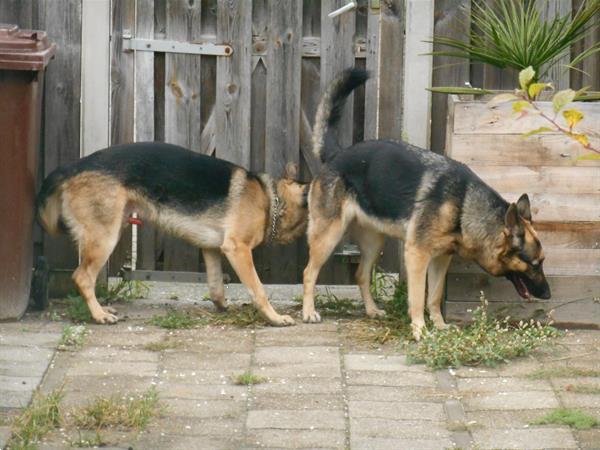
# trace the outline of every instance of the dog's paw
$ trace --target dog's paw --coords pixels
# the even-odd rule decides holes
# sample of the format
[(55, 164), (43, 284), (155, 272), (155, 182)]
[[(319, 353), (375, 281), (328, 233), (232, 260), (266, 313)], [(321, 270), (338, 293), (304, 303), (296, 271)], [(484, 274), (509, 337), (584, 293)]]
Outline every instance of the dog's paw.
[(321, 318), (320, 314), (316, 311), (312, 311), (312, 312), (303, 314), (303, 322), (306, 323), (320, 323), (322, 319)]
[(411, 325), (412, 332), (414, 339), (418, 342), (421, 338), (423, 334), (423, 330), (425, 329), (425, 324), (423, 323), (416, 323), (412, 322)]
[(270, 320), (272, 326), (280, 326), (282, 327), (295, 325), (295, 321), (291, 316), (287, 315), (279, 315)]
[(114, 308), (107, 306), (102, 308), (104, 309), (105, 313), (107, 313), (115, 315), (117, 314), (117, 310)]
[[(108, 308), (104, 309), (103, 309), (102, 313), (97, 316), (94, 317), (94, 319), (97, 323), (102, 324), (114, 324), (118, 322), (118, 318), (114, 313), (108, 312)], [(115, 310), (111, 308), (114, 312), (116, 312)]]
[(374, 308), (366, 311), (367, 316), (372, 319), (380, 318), (384, 318), (386, 316), (386, 312), (385, 311), (378, 308)]
[(218, 312), (226, 312), (228, 309), (229, 304), (228, 306), (227, 300), (211, 300), (213, 303)]
[(449, 324), (445, 323), (446, 322), (442, 319), (437, 319), (439, 320), (433, 320), (434, 325), (437, 330), (444, 330), (449, 328), (450, 326)]

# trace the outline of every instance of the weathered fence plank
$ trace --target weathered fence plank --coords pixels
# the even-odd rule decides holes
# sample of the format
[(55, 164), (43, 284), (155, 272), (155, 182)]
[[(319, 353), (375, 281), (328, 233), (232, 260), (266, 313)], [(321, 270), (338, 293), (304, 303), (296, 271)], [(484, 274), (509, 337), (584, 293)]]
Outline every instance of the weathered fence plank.
[[(201, 132), (200, 126), (202, 89), (201, 70), (201, 56), (195, 55), (167, 54), (165, 60), (165, 141), (180, 145), (199, 152)], [(167, 39), (186, 41), (192, 41), (199, 38), (201, 34), (201, 3), (184, 0), (171, 0), (167, 2), (165, 35)], [(198, 270), (200, 258), (198, 249), (180, 240), (169, 236), (164, 239), (164, 270), (184, 270), (191, 271)]]
[(366, 69), (370, 74), (370, 78), (365, 85), (364, 126), (364, 135), (365, 139), (377, 139), (378, 135), (379, 115), (379, 95), (380, 57), (379, 49), (380, 45), (380, 21), (381, 17), (380, 10), (368, 8), (367, 31), (367, 44)]
[(219, 42), (231, 45), (235, 50), (231, 56), (217, 58), (216, 115), (216, 156), (249, 168), (251, 159), (250, 154), (251, 145), (250, 124), (251, 99), (252, 17), (252, 3), (247, 1), (237, 2), (232, 2), (225, 0), (218, 0), (217, 34)]
[[(568, 53), (558, 60), (557, 64), (550, 68), (544, 67), (541, 68), (542, 73), (548, 70), (542, 79), (549, 82), (552, 82), (555, 87), (560, 90), (568, 88), (570, 84), (569, 70), (566, 66), (571, 61)], [(571, 0), (547, 0), (543, 2), (538, 2), (537, 7), (540, 13), (540, 18), (545, 21), (549, 22), (557, 18), (570, 14), (572, 9), (572, 4)]]

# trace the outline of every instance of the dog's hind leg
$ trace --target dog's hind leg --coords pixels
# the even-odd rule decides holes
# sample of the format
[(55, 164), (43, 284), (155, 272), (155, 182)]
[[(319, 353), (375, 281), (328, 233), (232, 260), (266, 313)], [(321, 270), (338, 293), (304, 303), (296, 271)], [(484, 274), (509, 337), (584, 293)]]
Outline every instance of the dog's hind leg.
[(279, 326), (295, 325), (294, 319), (288, 315), (279, 315), (273, 308), (268, 299), (264, 288), (256, 272), (253, 260), (251, 247), (245, 243), (232, 238), (226, 238), (224, 243), (221, 248), (224, 253), (242, 282), (251, 293), (256, 308), (272, 325)]
[(409, 314), (411, 318), (411, 324), (413, 335), (417, 341), (420, 339), (422, 330), (425, 326), (424, 316), (425, 296), (425, 287), (427, 270), (431, 257), (429, 251), (407, 242), (405, 246), (405, 259), (407, 274)]
[(365, 305), (367, 316), (373, 318), (385, 316), (385, 312), (377, 307), (373, 299), (370, 289), (370, 285), (373, 266), (379, 256), (384, 243), (384, 235), (364, 228), (354, 230), (353, 235), (357, 241), (361, 252), (360, 262), (356, 274), (357, 283), (360, 289), (361, 295)]
[(345, 227), (340, 219), (335, 219), (333, 222), (325, 219), (317, 219), (309, 227), (308, 239), (309, 247), (309, 260), (304, 272), (303, 321), (307, 323), (316, 323), (321, 321), (320, 315), (316, 311), (314, 305), (314, 291), (319, 272), (321, 268), (325, 263), (342, 237), (345, 231)]
[(452, 256), (453, 255), (444, 254), (433, 258), (430, 263), (428, 268), (427, 277), (428, 294), (427, 303), (430, 317), (437, 329), (443, 329), (447, 328), (447, 324), (444, 321), (441, 311), (441, 303), (444, 290), (445, 278)]
[(206, 267), (207, 275), (207, 279), (209, 287), (209, 291), (211, 299), (218, 311), (225, 311), (227, 308), (227, 302), (224, 295), (223, 277), (221, 261), (221, 252), (217, 249), (202, 249), (202, 252)]

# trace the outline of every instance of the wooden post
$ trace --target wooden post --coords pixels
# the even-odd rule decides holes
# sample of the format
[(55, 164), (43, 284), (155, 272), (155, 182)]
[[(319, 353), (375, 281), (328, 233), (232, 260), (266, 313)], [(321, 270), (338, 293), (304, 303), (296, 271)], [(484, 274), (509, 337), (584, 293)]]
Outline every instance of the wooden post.
[[(177, 144), (196, 151), (200, 151), (201, 123), (201, 108), (202, 88), (200, 55), (167, 54), (165, 58), (165, 140), (170, 143)], [(201, 31), (201, 1), (189, 2), (185, 0), (172, 0), (167, 3), (166, 20), (166, 39), (189, 41), (200, 39)], [(165, 238), (164, 249), (164, 270), (176, 270), (196, 271), (199, 267), (199, 249), (170, 236)]]
[(429, 148), (430, 142), (431, 94), (426, 89), (431, 86), (432, 64), (432, 57), (422, 55), (432, 51), (432, 44), (423, 41), (433, 38), (433, 0), (406, 0), (406, 31), (404, 77), (404, 121), (403, 133), (409, 143), (425, 148)]
[[(546, 0), (537, 4), (540, 12), (540, 19), (550, 22), (556, 18), (571, 14), (572, 4), (571, 0)], [(554, 65), (543, 78), (543, 81), (552, 82), (557, 90), (567, 89), (570, 84), (570, 71), (566, 66), (571, 61), (568, 53)], [(547, 68), (542, 66), (541, 71), (544, 72)], [(515, 87), (517, 82), (515, 78)]]

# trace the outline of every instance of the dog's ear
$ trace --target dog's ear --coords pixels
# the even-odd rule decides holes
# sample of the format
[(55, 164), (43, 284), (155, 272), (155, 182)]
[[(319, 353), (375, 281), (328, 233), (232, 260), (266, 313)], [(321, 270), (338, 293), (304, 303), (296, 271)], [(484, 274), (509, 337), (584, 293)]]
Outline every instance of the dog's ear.
[(519, 215), (524, 219), (531, 222), (532, 218), (531, 214), (529, 196), (525, 193), (521, 195), (516, 204)]
[(296, 180), (298, 172), (298, 168), (297, 164), (291, 162), (286, 164), (285, 171), (285, 178), (292, 180)]
[(511, 203), (509, 206), (505, 215), (505, 233), (512, 247), (519, 247), (521, 243), (524, 232), (524, 228), (519, 216), (518, 208), (515, 203)]

